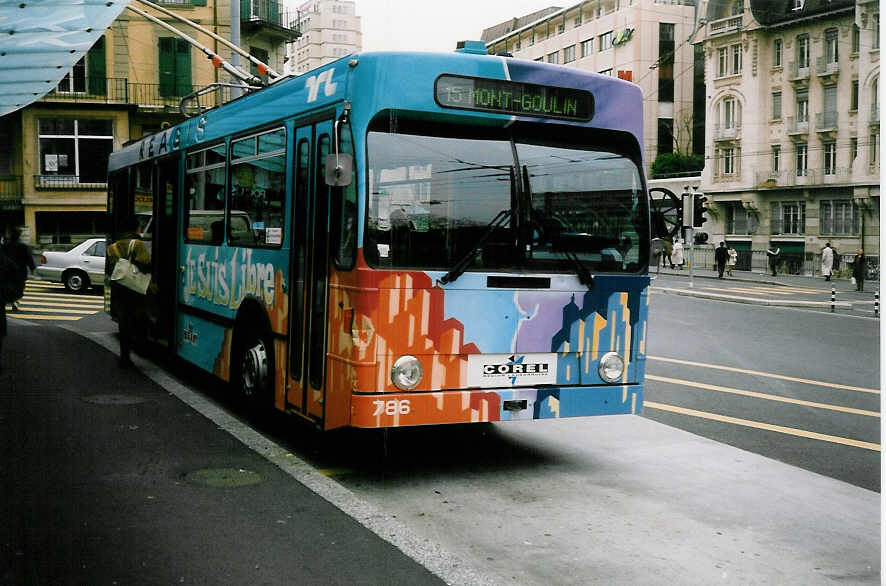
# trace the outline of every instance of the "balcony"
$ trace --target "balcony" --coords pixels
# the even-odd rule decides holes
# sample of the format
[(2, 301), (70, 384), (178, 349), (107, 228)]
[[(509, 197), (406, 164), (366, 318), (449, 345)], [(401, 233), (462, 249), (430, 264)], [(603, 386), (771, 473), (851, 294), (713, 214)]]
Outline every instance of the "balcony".
[[(132, 105), (149, 110), (171, 110), (178, 111), (181, 95), (191, 93), (192, 88), (172, 88), (159, 84), (133, 83), (124, 78), (92, 78), (88, 80), (87, 91), (79, 92), (62, 92), (56, 90), (47, 94), (41, 100), (45, 102), (58, 102), (86, 104)], [(199, 106), (203, 109), (217, 106), (231, 99), (231, 88), (218, 88), (217, 91), (201, 96)], [(187, 105), (186, 111), (192, 114), (197, 112), (198, 104), (191, 100)]]
[(836, 80), (839, 73), (839, 65), (837, 62), (828, 60), (826, 57), (818, 57), (816, 61), (816, 75), (821, 78), (823, 82), (828, 83)]
[(718, 142), (729, 141), (739, 140), (741, 127), (738, 125), (733, 124), (729, 125), (715, 124), (713, 128), (713, 140)]
[(286, 10), (282, 2), (275, 0), (240, 0), (241, 6), (241, 30), (244, 35), (266, 35), (280, 42), (285, 41), (294, 41), (302, 35), (298, 29), (298, 13)]
[(871, 112), (869, 122), (870, 125), (879, 125), (879, 112), (877, 103), (871, 103)]
[(807, 137), (809, 133), (809, 124), (808, 120), (798, 120), (794, 117), (785, 117), (785, 131), (792, 139), (802, 139)]
[(824, 138), (836, 136), (838, 128), (837, 121), (837, 111), (827, 111), (815, 114), (815, 129), (818, 134)]
[(830, 169), (805, 169), (802, 175), (797, 175), (796, 168), (784, 169), (776, 172), (770, 171), (756, 171), (755, 176), (755, 185), (759, 188), (764, 188), (768, 189), (801, 186), (807, 186), (837, 184), (845, 184), (851, 181), (852, 167), (837, 167)]
[(94, 180), (99, 178), (86, 178), (74, 175), (34, 175), (34, 188), (40, 190), (107, 190), (107, 182)]
[(708, 23), (708, 31), (707, 33), (709, 37), (740, 31), (743, 26), (743, 14), (715, 20)]
[(810, 74), (808, 63), (801, 67), (799, 62), (790, 62), (788, 65), (789, 79), (796, 85), (808, 85)]
[(18, 175), (0, 176), (0, 210), (18, 210), (22, 209), (23, 190), (22, 187), (22, 176)]

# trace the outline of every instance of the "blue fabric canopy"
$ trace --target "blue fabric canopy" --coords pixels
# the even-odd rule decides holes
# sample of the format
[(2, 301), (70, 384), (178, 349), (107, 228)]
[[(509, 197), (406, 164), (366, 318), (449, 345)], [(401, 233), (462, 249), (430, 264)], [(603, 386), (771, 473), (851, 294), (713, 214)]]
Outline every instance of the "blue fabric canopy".
[(0, 0), (0, 116), (13, 112), (41, 98), (54, 88), (122, 12), (131, 0)]

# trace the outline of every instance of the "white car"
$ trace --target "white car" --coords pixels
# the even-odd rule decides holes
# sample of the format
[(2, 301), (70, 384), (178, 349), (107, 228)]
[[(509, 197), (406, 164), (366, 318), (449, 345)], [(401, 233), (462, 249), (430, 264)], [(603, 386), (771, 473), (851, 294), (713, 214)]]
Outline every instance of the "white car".
[(104, 285), (106, 246), (106, 238), (91, 238), (75, 246), (67, 252), (60, 252), (44, 251), (40, 258), (40, 263), (36, 269), (37, 275), (46, 280), (63, 283), (66, 289), (71, 292), (77, 293), (86, 291), (90, 286), (100, 287)]

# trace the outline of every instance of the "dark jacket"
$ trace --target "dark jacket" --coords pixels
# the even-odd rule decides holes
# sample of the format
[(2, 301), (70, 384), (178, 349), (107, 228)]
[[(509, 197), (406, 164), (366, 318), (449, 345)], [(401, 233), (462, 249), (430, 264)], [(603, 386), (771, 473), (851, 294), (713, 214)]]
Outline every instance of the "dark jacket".
[(729, 255), (728, 253), (728, 249), (724, 247), (718, 247), (715, 251), (715, 260), (718, 265), (724, 265), (727, 263)]
[(863, 254), (860, 255), (856, 254), (853, 260), (852, 275), (856, 280), (864, 280), (865, 274), (865, 258)]

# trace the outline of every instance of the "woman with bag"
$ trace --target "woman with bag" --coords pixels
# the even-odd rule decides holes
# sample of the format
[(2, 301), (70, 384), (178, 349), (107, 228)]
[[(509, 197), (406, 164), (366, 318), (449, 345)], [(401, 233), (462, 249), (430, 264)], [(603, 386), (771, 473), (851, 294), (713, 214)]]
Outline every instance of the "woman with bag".
[(863, 291), (863, 286), (865, 275), (865, 257), (862, 249), (858, 249), (853, 261), (852, 276), (855, 282), (857, 292), (858, 291)]
[[(144, 281), (145, 276), (150, 281), (151, 267), (151, 254), (145, 243), (139, 239), (139, 224), (136, 216), (129, 216), (121, 224), (122, 232), (119, 239), (108, 248), (106, 257), (107, 265), (106, 269), (111, 275), (110, 286), (113, 300), (116, 307), (119, 327), (120, 357), (120, 365), (126, 367), (131, 366), (130, 349), (139, 328), (146, 327), (147, 321), (145, 294), (132, 289), (129, 281)], [(114, 271), (121, 259), (138, 271), (124, 271), (128, 276), (122, 277), (120, 270)], [(141, 284), (134, 287), (145, 291)]]

